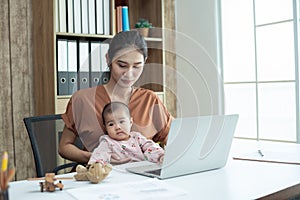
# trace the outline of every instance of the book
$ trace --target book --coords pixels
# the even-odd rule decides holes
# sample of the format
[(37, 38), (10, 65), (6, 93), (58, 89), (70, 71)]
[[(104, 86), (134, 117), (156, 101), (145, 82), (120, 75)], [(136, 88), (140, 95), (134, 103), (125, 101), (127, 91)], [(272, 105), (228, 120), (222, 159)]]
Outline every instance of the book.
[(122, 6), (117, 6), (116, 11), (116, 29), (117, 33), (122, 32), (123, 28), (122, 27)]
[(130, 30), (129, 17), (128, 10), (128, 6), (123, 6), (122, 9), (122, 30), (124, 31), (128, 31)]

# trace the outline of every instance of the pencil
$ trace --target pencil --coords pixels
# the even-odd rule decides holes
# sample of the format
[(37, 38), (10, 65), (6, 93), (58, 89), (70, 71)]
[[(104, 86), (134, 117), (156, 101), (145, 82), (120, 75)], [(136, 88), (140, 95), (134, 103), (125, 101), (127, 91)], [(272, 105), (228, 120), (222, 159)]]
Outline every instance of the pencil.
[(5, 151), (2, 158), (2, 171), (5, 172), (7, 171), (8, 163), (8, 153)]
[(6, 189), (6, 185), (5, 187), (6, 181), (6, 174), (8, 162), (8, 155), (6, 151), (5, 151), (2, 158), (2, 165), (0, 177), (0, 186), (2, 191)]

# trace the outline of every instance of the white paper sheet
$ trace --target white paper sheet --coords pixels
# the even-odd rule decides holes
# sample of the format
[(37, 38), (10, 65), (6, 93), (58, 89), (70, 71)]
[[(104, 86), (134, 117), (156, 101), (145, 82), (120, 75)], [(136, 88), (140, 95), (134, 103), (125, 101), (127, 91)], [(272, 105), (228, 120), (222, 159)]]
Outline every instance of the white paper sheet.
[(117, 200), (128, 199), (138, 199), (142, 200), (155, 199), (159, 199), (174, 198), (188, 194), (180, 188), (173, 187), (166, 183), (160, 180), (152, 178), (147, 179), (147, 180), (116, 184), (104, 184), (98, 183), (100, 184), (86, 186), (86, 187), (65, 190), (70, 194), (77, 199), (100, 200), (112, 200), (119, 199)]

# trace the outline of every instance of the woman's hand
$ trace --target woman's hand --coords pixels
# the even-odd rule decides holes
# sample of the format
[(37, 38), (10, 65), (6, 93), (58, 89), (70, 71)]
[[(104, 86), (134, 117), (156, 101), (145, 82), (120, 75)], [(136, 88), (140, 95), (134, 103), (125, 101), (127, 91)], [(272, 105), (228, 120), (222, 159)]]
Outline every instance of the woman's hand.
[(121, 159), (118, 155), (113, 153), (111, 156), (111, 158), (110, 163), (113, 164), (122, 164), (127, 163), (131, 161), (131, 157), (130, 159), (129, 157)]

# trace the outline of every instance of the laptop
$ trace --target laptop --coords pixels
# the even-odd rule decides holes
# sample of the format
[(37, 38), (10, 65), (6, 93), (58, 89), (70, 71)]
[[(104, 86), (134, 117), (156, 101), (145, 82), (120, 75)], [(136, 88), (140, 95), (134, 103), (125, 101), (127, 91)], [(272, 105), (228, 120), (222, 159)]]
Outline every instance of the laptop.
[(201, 116), (185, 118), (177, 118), (172, 121), (165, 150), (164, 162), (160, 165), (155, 163), (145, 162), (148, 163), (144, 166), (139, 165), (126, 168), (126, 170), (132, 173), (163, 179), (201, 172), (221, 168), (225, 166), (228, 158), (238, 118), (237, 114), (233, 115), (221, 115)]

